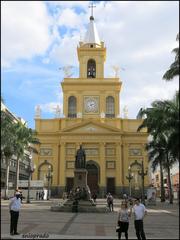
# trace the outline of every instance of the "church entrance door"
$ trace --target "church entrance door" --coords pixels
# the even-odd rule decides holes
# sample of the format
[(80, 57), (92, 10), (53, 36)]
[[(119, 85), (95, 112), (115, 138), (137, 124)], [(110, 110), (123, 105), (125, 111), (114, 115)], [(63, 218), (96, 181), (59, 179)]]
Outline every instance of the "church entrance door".
[(107, 192), (110, 192), (111, 194), (115, 194), (115, 178), (107, 178)]
[(87, 183), (90, 189), (91, 193), (96, 192), (94, 193), (99, 193), (98, 178), (98, 168), (95, 164), (91, 163), (87, 163), (86, 166), (86, 168), (88, 172), (87, 179)]

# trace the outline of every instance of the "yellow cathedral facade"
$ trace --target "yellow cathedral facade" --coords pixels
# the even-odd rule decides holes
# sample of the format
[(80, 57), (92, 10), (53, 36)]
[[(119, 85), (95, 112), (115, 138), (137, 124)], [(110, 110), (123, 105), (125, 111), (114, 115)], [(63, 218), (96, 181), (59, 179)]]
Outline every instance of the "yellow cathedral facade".
[[(38, 147), (38, 155), (33, 155), (33, 160), (36, 165), (36, 169), (33, 175), (33, 180), (43, 180), (46, 187), (48, 182), (46, 177), (49, 169), (51, 172), (51, 196), (57, 196), (61, 197), (63, 193), (71, 190), (73, 186), (74, 176), (74, 165), (76, 152), (80, 145), (85, 149), (86, 157), (87, 181), (91, 191), (97, 193), (99, 197), (103, 197), (107, 192), (111, 192), (113, 195), (120, 196), (124, 193), (129, 194), (129, 189), (134, 194), (141, 193), (142, 187), (142, 178), (138, 172), (142, 170), (142, 162), (146, 171), (148, 164), (147, 153), (145, 149), (148, 135), (146, 131), (136, 132), (142, 120), (136, 119), (120, 118), (120, 94), (122, 83), (118, 76), (110, 78), (104, 77), (104, 65), (106, 58), (106, 49), (104, 42), (100, 41), (93, 16), (91, 16), (90, 20), (84, 40), (80, 42), (77, 48), (77, 52), (79, 64), (79, 78), (65, 77), (61, 83), (63, 94), (63, 117), (58, 117), (51, 119), (43, 119), (37, 114), (35, 118), (35, 128), (37, 132), (37, 136), (41, 143)], [(144, 179), (145, 188), (149, 187), (147, 174)], [(127, 178), (131, 173), (132, 179), (129, 183)]]

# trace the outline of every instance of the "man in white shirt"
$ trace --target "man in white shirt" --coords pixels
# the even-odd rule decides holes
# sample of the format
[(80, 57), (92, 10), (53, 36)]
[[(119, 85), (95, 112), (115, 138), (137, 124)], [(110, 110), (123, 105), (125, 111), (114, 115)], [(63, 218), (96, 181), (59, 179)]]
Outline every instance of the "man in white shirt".
[(21, 207), (21, 203), (20, 194), (21, 193), (17, 192), (15, 193), (15, 197), (12, 198), (10, 203), (9, 205), (9, 209), (11, 217), (10, 228), (10, 234), (13, 235), (18, 235), (19, 233), (17, 231), (17, 226), (19, 215), (19, 211)]
[(147, 213), (147, 211), (144, 205), (141, 203), (140, 202), (139, 198), (136, 198), (134, 208), (133, 206), (134, 218), (135, 221), (134, 221), (136, 233), (137, 239), (146, 239), (145, 233), (144, 232), (143, 223), (143, 219), (144, 217)]

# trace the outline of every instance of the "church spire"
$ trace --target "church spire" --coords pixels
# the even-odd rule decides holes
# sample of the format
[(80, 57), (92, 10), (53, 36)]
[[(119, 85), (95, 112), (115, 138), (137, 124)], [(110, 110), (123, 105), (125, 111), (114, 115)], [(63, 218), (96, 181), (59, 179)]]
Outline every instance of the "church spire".
[(90, 8), (91, 8), (90, 24), (89, 22), (87, 30), (83, 43), (86, 44), (95, 44), (99, 45), (101, 44), (100, 41), (98, 33), (96, 27), (94, 20), (93, 12), (93, 8), (96, 6), (93, 5), (93, 1), (89, 7)]
[(93, 13), (93, 8), (97, 7), (94, 5), (93, 6), (93, 2), (90, 3), (92, 4), (88, 7), (91, 8), (91, 13), (90, 20), (94, 20)]

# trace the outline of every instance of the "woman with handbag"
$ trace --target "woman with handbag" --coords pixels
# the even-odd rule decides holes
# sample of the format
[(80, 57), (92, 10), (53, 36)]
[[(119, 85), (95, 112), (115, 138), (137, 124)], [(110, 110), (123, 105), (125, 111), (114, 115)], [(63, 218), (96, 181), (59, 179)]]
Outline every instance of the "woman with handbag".
[(121, 235), (123, 231), (125, 234), (125, 238), (128, 239), (128, 235), (129, 221), (129, 217), (130, 217), (132, 212), (132, 208), (129, 209), (131, 210), (129, 210), (126, 202), (122, 202), (121, 205), (121, 207), (118, 214), (118, 223), (119, 229), (117, 230), (118, 232), (118, 239), (121, 239)]

